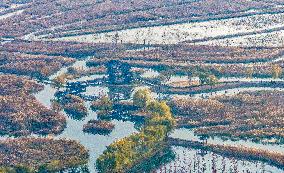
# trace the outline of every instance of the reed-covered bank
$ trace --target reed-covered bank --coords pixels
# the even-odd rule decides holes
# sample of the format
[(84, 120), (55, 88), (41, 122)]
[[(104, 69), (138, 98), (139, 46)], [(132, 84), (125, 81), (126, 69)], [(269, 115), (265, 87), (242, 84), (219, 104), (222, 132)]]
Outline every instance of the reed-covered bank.
[(169, 144), (179, 146), (187, 147), (205, 150), (215, 152), (215, 153), (229, 157), (239, 158), (241, 159), (254, 160), (266, 162), (272, 165), (274, 165), (278, 167), (283, 169), (284, 165), (284, 154), (273, 152), (272, 152), (265, 150), (255, 149), (257, 148), (240, 147), (225, 145), (208, 144), (203, 142), (193, 141), (184, 140), (180, 139), (170, 138), (168, 140)]
[(208, 99), (196, 98), (177, 98), (173, 99), (172, 104), (173, 112), (175, 115), (179, 115), (178, 123), (183, 126), (194, 127), (198, 127), (195, 131), (196, 134), (202, 136), (216, 136), (225, 137), (233, 139), (250, 139), (256, 141), (268, 140), (273, 139), (280, 143), (283, 143), (283, 105), (283, 91), (250, 91), (227, 96), (223, 95), (212, 97)]
[(0, 162), (0, 172), (21, 172), (32, 173), (44, 171), (55, 172), (74, 167), (82, 166), (86, 164), (89, 156), (87, 151), (82, 145), (75, 141), (67, 140), (61, 140), (34, 138), (21, 138), (19, 139), (9, 139), (0, 141), (1, 148), (0, 149), (0, 153), (1, 157)]

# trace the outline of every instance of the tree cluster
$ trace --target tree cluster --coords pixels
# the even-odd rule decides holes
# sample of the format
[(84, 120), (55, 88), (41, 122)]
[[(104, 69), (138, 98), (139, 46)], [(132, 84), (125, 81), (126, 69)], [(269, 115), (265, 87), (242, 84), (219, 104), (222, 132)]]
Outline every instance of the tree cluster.
[[(151, 157), (161, 150), (166, 146), (166, 142), (167, 136), (173, 127), (175, 123), (174, 119), (172, 116), (170, 108), (165, 102), (160, 102), (155, 100), (151, 101), (148, 100), (151, 94), (149, 90), (138, 90), (134, 95), (134, 99), (136, 95), (139, 96), (134, 103), (138, 104), (141, 109), (145, 109), (151, 116), (147, 120), (142, 130), (138, 133), (133, 134), (130, 136), (117, 141), (111, 144), (97, 160), (97, 167), (100, 172), (125, 172), (131, 169), (131, 168), (145, 159)], [(146, 95), (140, 94), (142, 93)]]

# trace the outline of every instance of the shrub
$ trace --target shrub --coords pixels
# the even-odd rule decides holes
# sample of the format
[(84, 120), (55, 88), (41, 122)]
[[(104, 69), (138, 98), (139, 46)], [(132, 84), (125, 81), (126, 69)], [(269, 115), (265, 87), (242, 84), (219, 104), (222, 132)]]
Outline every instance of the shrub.
[(94, 110), (95, 109), (96, 109), (100, 111), (108, 113), (112, 111), (113, 109), (113, 103), (109, 98), (108, 96), (104, 96), (97, 101), (92, 102), (91, 108)]
[(133, 98), (133, 102), (134, 106), (137, 106), (139, 108), (146, 108), (146, 107), (152, 99), (151, 92), (149, 89), (140, 89), (134, 93)]
[[(153, 101), (147, 105), (147, 110), (152, 113), (152, 115), (147, 122), (145, 126), (140, 133), (137, 133), (123, 139), (117, 141), (111, 144), (97, 160), (97, 167), (100, 172), (125, 172), (130, 170), (136, 165), (140, 163), (144, 160), (154, 156), (158, 152), (164, 149), (166, 145), (165, 142), (169, 133), (173, 127), (175, 123), (175, 121), (172, 116), (169, 106), (164, 102)], [(149, 100), (145, 99), (150, 95), (148, 90), (139, 90), (136, 98), (143, 98), (140, 100), (144, 100), (140, 106), (146, 106), (146, 104)], [(144, 93), (145, 95), (141, 94)]]

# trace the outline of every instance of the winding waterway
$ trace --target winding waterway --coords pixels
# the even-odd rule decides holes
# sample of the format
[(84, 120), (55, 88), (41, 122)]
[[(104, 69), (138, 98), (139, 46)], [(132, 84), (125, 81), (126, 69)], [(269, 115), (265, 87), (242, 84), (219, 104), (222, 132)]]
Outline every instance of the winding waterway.
[[(258, 43), (263, 46), (263, 39), (269, 40), (273, 37), (274, 42), (282, 44), (284, 39), (283, 32), (283, 13), (277, 14), (266, 14), (256, 15), (234, 19), (229, 19), (217, 20), (195, 23), (187, 23), (164, 26), (132, 29), (115, 32), (60, 38), (55, 40), (72, 40), (86, 42), (112, 42), (117, 35), (122, 42), (135, 43), (143, 43), (152, 44), (157, 43), (161, 44), (176, 43), (189, 40), (208, 39), (209, 40), (199, 44), (228, 45), (229, 41), (237, 45)], [(221, 156), (212, 152), (206, 152), (201, 150), (177, 146), (172, 146), (171, 148), (176, 157), (166, 164), (157, 167), (154, 172), (203, 172), (207, 173), (216, 172), (252, 172), (256, 173), (265, 172), (280, 173), (284, 171), (280, 169), (263, 162), (243, 160)], [(62, 112), (66, 117), (67, 125), (63, 132), (54, 138), (64, 138), (78, 141), (89, 150), (90, 158), (88, 164), (88, 168), (91, 173), (98, 172), (95, 168), (95, 162), (99, 155), (103, 153), (107, 146), (117, 139), (120, 139), (138, 131), (133, 121), (125, 120), (111, 120), (115, 125), (114, 129), (109, 135), (89, 134), (83, 132), (83, 125), (93, 119), (97, 119), (97, 114), (90, 109), (90, 101), (86, 101), (85, 104), (88, 109), (87, 116), (78, 120), (71, 117), (64, 112)], [(284, 153), (284, 145), (262, 144), (243, 140), (235, 141), (227, 140), (225, 141), (220, 138), (211, 138), (207, 141), (212, 144), (225, 144), (235, 146), (239, 146), (252, 147), (272, 151)], [(217, 91), (210, 93), (204, 93), (189, 95), (170, 95), (169, 97), (177, 96), (182, 97), (208, 97), (225, 94), (232, 95), (244, 91), (271, 90), (283, 90), (283, 88), (255, 87), (244, 87)], [(46, 107), (51, 108), (51, 100), (55, 98), (56, 92), (65, 88), (55, 88), (50, 84), (43, 83), (45, 89), (35, 94), (35, 97)], [(102, 84), (95, 86), (87, 86), (85, 91), (81, 94), (88, 96), (98, 96), (104, 94), (113, 94), (114, 90)], [(194, 135), (193, 129), (177, 129), (172, 132), (171, 137), (181, 139), (199, 141), (198, 137)], [(221, 78), (220, 81), (242, 81), (249, 82), (272, 81), (283, 81), (283, 79), (269, 79), (257, 78), (253, 79), (241, 78)], [(70, 80), (67, 82), (84, 82), (84, 81), (107, 77), (107, 75), (96, 74), (89, 76), (84, 76), (77, 79)], [(157, 77), (159, 73), (151, 69), (147, 69), (142, 75), (142, 77)], [(0, 21), (16, 15), (20, 15), (25, 10), (20, 10), (0, 16)], [(71, 66), (87, 68), (86, 62), (90, 57), (77, 61)], [(50, 77), (48, 82), (67, 71), (68, 67), (65, 67)], [(250, 33), (256, 31), (263, 32), (267, 31), (272, 29), (271, 33), (258, 34)], [(228, 36), (235, 36), (232, 38), (215, 39), (225, 34)], [(168, 97), (168, 95), (162, 95), (155, 93), (156, 97)], [(262, 23), (258, 20), (271, 21), (271, 23)], [(284, 57), (279, 57), (273, 61), (281, 61)], [(170, 80), (177, 81), (177, 77), (173, 76)], [(131, 92), (135, 91), (139, 87), (131, 88)], [(217, 37), (211, 41), (209, 36)], [(246, 19), (247, 23), (240, 25), (239, 24), (244, 22)], [(241, 36), (241, 34), (247, 34), (247, 36)], [(145, 88), (151, 86), (141, 86)], [(250, 38), (258, 36), (255, 39)], [(0, 138), (9, 138), (5, 136)], [(42, 39), (40, 37), (34, 39)], [(27, 37), (26, 39), (32, 39)]]
[[(155, 172), (189, 172), (187, 171), (196, 172), (211, 172), (215, 171), (220, 172), (267, 172), (280, 173), (284, 171), (266, 163), (236, 159), (222, 156), (211, 152), (206, 152), (201, 150), (176, 146), (172, 146), (171, 149), (175, 154), (175, 158), (163, 165), (156, 168)], [(97, 172), (95, 168), (95, 162), (99, 155), (103, 153), (107, 146), (116, 140), (128, 136), (133, 133), (139, 131), (135, 127), (135, 122), (127, 120), (111, 120), (115, 125), (115, 129), (108, 135), (89, 134), (83, 132), (83, 125), (92, 119), (97, 119), (97, 114), (90, 109), (90, 101), (86, 101), (85, 104), (88, 109), (88, 116), (78, 120), (74, 119), (63, 112), (61, 112), (67, 116), (67, 125), (63, 133), (54, 138), (64, 138), (78, 141), (88, 149), (90, 154), (90, 158), (88, 164), (88, 168), (91, 173)], [(225, 141), (219, 138), (210, 139), (207, 142), (214, 144), (224, 144), (236, 146), (241, 145), (243, 146), (264, 149), (284, 153), (284, 145), (260, 144), (249, 141), (231, 141), (229, 140)], [(44, 105), (50, 108), (51, 106), (51, 100), (55, 98), (55, 94), (58, 89), (55, 88), (49, 84), (44, 84), (45, 88), (34, 96)], [(171, 137), (175, 138), (199, 141), (198, 137), (194, 135), (193, 130), (189, 129), (177, 129), (172, 132)], [(103, 84), (96, 86), (88, 86), (84, 94), (87, 95), (99, 95), (103, 92), (109, 94), (114, 91)], [(251, 90), (253, 91), (266, 89), (268, 88), (236, 88), (238, 89), (226, 90), (222, 90), (214, 93), (217, 94), (234, 94), (237, 92)], [(86, 76), (70, 81), (73, 82), (107, 77), (107, 74), (103, 75), (98, 75)], [(158, 75), (154, 70), (149, 69), (141, 76), (146, 77), (156, 76)], [(71, 66), (75, 67), (81, 67), (88, 68), (85, 63), (87, 60), (80, 60)], [(68, 67), (64, 67), (49, 79), (53, 79), (58, 75), (65, 73)], [(192, 97), (200, 97), (201, 95), (196, 94)], [(137, 90), (137, 88), (133, 88), (131, 92)]]

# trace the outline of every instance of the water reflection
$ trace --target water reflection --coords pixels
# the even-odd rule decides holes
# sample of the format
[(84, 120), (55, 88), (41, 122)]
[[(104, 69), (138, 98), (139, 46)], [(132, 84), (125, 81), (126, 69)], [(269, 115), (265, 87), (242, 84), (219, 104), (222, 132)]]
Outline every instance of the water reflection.
[(196, 173), (239, 173), (243, 172), (250, 173), (262, 173), (267, 172), (280, 173), (284, 171), (275, 167), (265, 164), (261, 162), (256, 162), (225, 157), (219, 155), (212, 152), (205, 152), (201, 150), (194, 149), (176, 146), (173, 146), (172, 149), (175, 153), (176, 159), (162, 166), (155, 170), (155, 172), (160, 173), (168, 172), (189, 173), (189, 172)]
[[(227, 19), (221, 19), (199, 22), (195, 22), (158, 26), (146, 27), (126, 29), (125, 30), (102, 33), (81, 35), (77, 36), (64, 37), (53, 39), (55, 41), (73, 41), (97, 43), (113, 43), (113, 40), (118, 39), (124, 43), (157, 44), (174, 44), (186, 41), (192, 42), (192, 44), (221, 45), (228, 46), (228, 44), (242, 46), (246, 43), (250, 46), (269, 46), (282, 45), (283, 34), (279, 31), (283, 26), (283, 13), (271, 14), (247, 15), (242, 17)], [(265, 33), (266, 30), (272, 31), (276, 29), (273, 35), (270, 33)], [(257, 39), (256, 36), (262, 36), (261, 39)], [(257, 40), (255, 44), (251, 40), (253, 39)], [(268, 40), (263, 41), (263, 37)], [(271, 39), (276, 41), (272, 43)], [(261, 33), (254, 33), (257, 31)], [(225, 37), (224, 40), (220, 38)], [(254, 8), (251, 12), (253, 13)]]
[(47, 84), (45, 85), (44, 86), (44, 90), (41, 91), (35, 94), (36, 99), (40, 101), (43, 105), (49, 108), (51, 108), (52, 102), (51, 104), (51, 100), (55, 97), (54, 96), (57, 91), (57, 89), (52, 86), (53, 85)]
[[(80, 96), (86, 100), (85, 105), (88, 110), (87, 116), (79, 118), (80, 119), (65, 114), (67, 118), (67, 126), (63, 132), (63, 133), (55, 138), (63, 138), (77, 140), (89, 150), (90, 158), (87, 168), (82, 170), (72, 169), (68, 170), (68, 172), (81, 172), (88, 171), (92, 173), (97, 172), (94, 165), (100, 154), (102, 154), (106, 147), (116, 140), (120, 139), (138, 131), (138, 130), (143, 124), (143, 119), (138, 119), (130, 115), (128, 110), (121, 110), (117, 109), (107, 120), (111, 121), (116, 126), (110, 134), (106, 135), (83, 133), (83, 126), (90, 120), (98, 119), (96, 112), (92, 111), (90, 108), (91, 101), (103, 95), (108, 95), (111, 99), (116, 101), (123, 100), (130, 100), (134, 92), (141, 88), (150, 87), (146, 85), (111, 85), (106, 83), (96, 83), (97, 79), (103, 81), (109, 75), (93, 75), (91, 76), (85, 76), (67, 82), (74, 83), (78, 82), (82, 86), (83, 90), (73, 87), (59, 89), (62, 95), (69, 93), (73, 93)], [(263, 163), (239, 160), (220, 156), (210, 152), (204, 152), (200, 150), (173, 146), (166, 155), (158, 157), (147, 162), (143, 162), (144, 165), (142, 169), (138, 164), (137, 170), (144, 170), (144, 172), (150, 172), (150, 170), (157, 170), (154, 172), (209, 172), (264, 172), (268, 170), (275, 172), (281, 172), (281, 170)], [(241, 145), (268, 149), (271, 150), (284, 152), (283, 146), (273, 145), (267, 145), (259, 144), (247, 141), (225, 141), (217, 138), (207, 140), (209, 143), (220, 144), (226, 143), (232, 145)], [(47, 107), (51, 107), (51, 103), (50, 100), (54, 99), (57, 89), (48, 84), (46, 84), (44, 90), (35, 95), (38, 100)], [(176, 129), (171, 135), (171, 137), (192, 140), (199, 140), (198, 136), (195, 136), (192, 130)], [(237, 89), (218, 91), (211, 95), (220, 94), (233, 94), (245, 90), (249, 90), (246, 88), (237, 88)], [(167, 94), (154, 93), (154, 98), (170, 98)], [(79, 61), (72, 66), (84, 66), (85, 62), (83, 61)], [(148, 71), (144, 77), (151, 75), (156, 71)], [(68, 68), (64, 68), (56, 75), (63, 73)], [(263, 88), (250, 88), (250, 90), (263, 90)], [(171, 80), (177, 80), (177, 77), (173, 76)], [(194, 95), (196, 97), (200, 97), (204, 94)], [(172, 151), (176, 153), (174, 158)]]
[(83, 132), (83, 125), (87, 123), (90, 120), (97, 119), (97, 114), (90, 109), (90, 104), (91, 103), (87, 102), (88, 110), (88, 116), (83, 119), (84, 120), (79, 121), (68, 117), (67, 120), (67, 126), (63, 133), (55, 138), (64, 138), (68, 139), (77, 140), (89, 150), (90, 158), (88, 165), (88, 169), (89, 169), (91, 173), (93, 173), (97, 172), (94, 165), (96, 161), (100, 154), (102, 154), (106, 147), (116, 140), (126, 137), (137, 131), (134, 126), (134, 123), (128, 121), (116, 120), (111, 120), (112, 123), (114, 123), (115, 127), (112, 132), (108, 135), (91, 134)]
[(86, 86), (86, 91), (81, 94), (83, 94), (89, 96), (97, 96), (97, 97), (101, 96), (108, 95), (109, 91), (108, 87), (102, 86), (88, 86), (87, 88)]
[(134, 86), (132, 85), (127, 85), (123, 86), (125, 85), (119, 86), (118, 86), (113, 85), (109, 86), (109, 98), (113, 100), (113, 101), (126, 100), (130, 99), (131, 97), (131, 93), (133, 92)]
[[(260, 149), (265, 150), (272, 151), (280, 153), (284, 153), (284, 145), (272, 144), (266, 144), (258, 143), (248, 140), (239, 140), (235, 141), (229, 140), (230, 139), (225, 140), (219, 137), (215, 137), (213, 138), (209, 138), (207, 141), (207, 143), (212, 144), (227, 145), (234, 146), (238, 146), (251, 147)], [(199, 137), (195, 135), (194, 134), (194, 129), (179, 128), (181, 129), (176, 129), (171, 133), (170, 137), (175, 138), (186, 140), (199, 141), (201, 141)]]
[(146, 160), (139, 164), (135, 165), (136, 166), (129, 171), (132, 173), (151, 172), (159, 167), (172, 161), (176, 158), (175, 154), (171, 147), (166, 147), (166, 148), (159, 152), (149, 159)]

